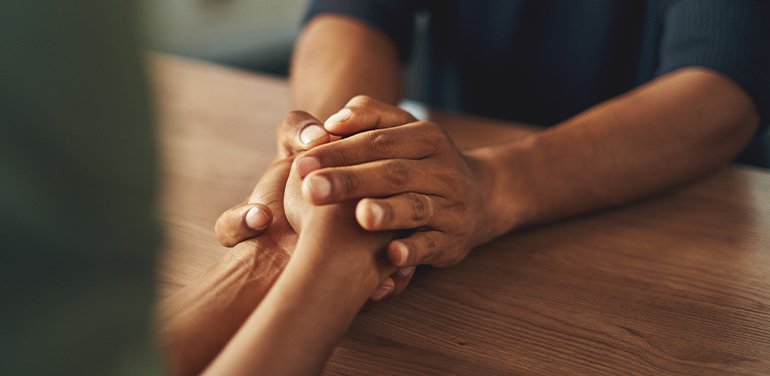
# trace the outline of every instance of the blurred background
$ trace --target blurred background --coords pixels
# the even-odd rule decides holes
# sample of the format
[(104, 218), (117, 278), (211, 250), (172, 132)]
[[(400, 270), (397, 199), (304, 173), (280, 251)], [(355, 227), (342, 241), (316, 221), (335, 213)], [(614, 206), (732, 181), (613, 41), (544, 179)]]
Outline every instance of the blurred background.
[(278, 75), (285, 75), (294, 42), (297, 36), (306, 5), (307, 0), (147, 0), (144, 2), (147, 38), (152, 49), (198, 59), (210, 61)]
[[(201, 60), (209, 61), (274, 75), (287, 76), (291, 53), (301, 25), (309, 0), (144, 0), (145, 37), (151, 49)], [(407, 98), (417, 100), (425, 98), (425, 84), (419, 72), (425, 64), (424, 47), (428, 37), (425, 32), (428, 20), (426, 16), (418, 15), (415, 21), (415, 42), (405, 69), (405, 93)], [(421, 114), (425, 111), (414, 102), (406, 101), (405, 106)]]
[[(144, 0), (144, 9), (145, 35), (150, 49), (275, 75), (287, 76), (289, 63), (294, 43), (297, 38), (308, 0)], [(414, 101), (424, 101), (427, 97), (425, 75), (420, 74), (425, 68), (426, 60), (425, 53), (427, 40), (426, 29), (428, 18), (418, 14), (415, 23), (415, 39), (405, 71), (405, 94), (408, 99), (403, 106), (414, 112), (418, 118), (423, 118), (425, 110)], [(770, 132), (761, 137), (755, 138), (737, 161), (765, 167), (770, 166), (770, 156), (764, 152), (770, 144)]]

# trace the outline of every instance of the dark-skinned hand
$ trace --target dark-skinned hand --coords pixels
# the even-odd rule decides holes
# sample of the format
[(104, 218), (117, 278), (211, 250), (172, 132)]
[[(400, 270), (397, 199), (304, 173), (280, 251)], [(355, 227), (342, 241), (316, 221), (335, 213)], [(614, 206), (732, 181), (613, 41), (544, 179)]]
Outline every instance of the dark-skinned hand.
[[(218, 218), (215, 228), (217, 238), (221, 244), (231, 247), (240, 242), (258, 236), (262, 240), (269, 239), (271, 243), (291, 254), (297, 241), (297, 234), (287, 220), (284, 210), (284, 191), (294, 157), (298, 153), (329, 142), (332, 138), (324, 129), (321, 122), (314, 117), (304, 112), (294, 111), (284, 118), (277, 130), (278, 152), (276, 159), (260, 180), (249, 197), (242, 203), (226, 211)], [(363, 309), (370, 309), (387, 297), (397, 295), (405, 288), (413, 273), (414, 268), (409, 268), (407, 274), (400, 270), (384, 280), (374, 292)]]

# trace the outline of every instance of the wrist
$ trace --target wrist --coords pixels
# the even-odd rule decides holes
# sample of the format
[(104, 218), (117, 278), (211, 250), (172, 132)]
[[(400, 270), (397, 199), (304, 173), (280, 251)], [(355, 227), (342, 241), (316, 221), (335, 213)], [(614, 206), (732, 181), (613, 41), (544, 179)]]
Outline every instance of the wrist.
[(299, 258), (298, 262), (310, 264), (315, 271), (323, 271), (324, 274), (349, 277), (351, 282), (359, 283), (373, 278), (375, 285), (383, 278), (393, 272), (392, 267), (382, 256), (385, 248), (392, 237), (391, 232), (367, 232), (358, 225), (353, 214), (353, 203), (340, 205), (328, 205), (315, 208), (307, 214), (297, 245), (297, 249), (293, 258)]
[(220, 263), (226, 263), (234, 267), (247, 269), (251, 273), (273, 274), (270, 271), (275, 271), (280, 272), (288, 261), (291, 255), (288, 249), (271, 238), (267, 236), (263, 236), (246, 240), (239, 243), (227, 252), (220, 261)]
[(532, 211), (536, 210), (535, 203), (528, 190), (536, 186), (530, 178), (530, 172), (531, 168), (528, 164), (527, 150), (531, 148), (530, 137), (501, 145), (481, 147), (467, 151), (466, 157), (473, 161), (469, 164), (472, 170), (482, 197), (482, 203), (476, 226), (477, 239), (474, 246), (482, 244), (494, 238), (528, 223)]

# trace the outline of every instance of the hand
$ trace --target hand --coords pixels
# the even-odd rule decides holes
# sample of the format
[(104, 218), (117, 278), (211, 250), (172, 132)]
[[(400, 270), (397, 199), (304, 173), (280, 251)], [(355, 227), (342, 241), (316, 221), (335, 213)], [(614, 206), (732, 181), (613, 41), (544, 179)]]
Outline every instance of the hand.
[[(231, 247), (242, 241), (258, 236), (264, 241), (268, 240), (291, 255), (296, 244), (297, 233), (287, 219), (284, 209), (284, 193), (292, 161), (298, 152), (329, 142), (332, 137), (320, 126), (321, 122), (305, 112), (295, 111), (286, 116), (277, 131), (279, 150), (276, 160), (262, 177), (250, 196), (242, 203), (224, 212), (216, 221), (215, 232), (220, 244)], [(371, 309), (387, 297), (398, 295), (405, 287), (412, 276), (414, 268), (398, 269), (398, 271), (381, 282), (379, 287), (372, 293), (371, 300), (365, 305), (364, 310)]]
[[(315, 204), (322, 205), (360, 198), (356, 210), (357, 221), (365, 229), (372, 231), (401, 230), (407, 229), (414, 230), (409, 236), (390, 242), (387, 251), (388, 259), (398, 267), (412, 267), (418, 264), (430, 264), (436, 266), (450, 266), (462, 260), (473, 246), (480, 244), (485, 232), (483, 222), (486, 211), (482, 194), (481, 164), (476, 159), (460, 152), (439, 126), (431, 122), (414, 122), (414, 118), (398, 108), (364, 97), (356, 97), (342, 110), (328, 119), (325, 125), (326, 131), (339, 135), (356, 134), (335, 142), (319, 146), (299, 156), (295, 164), (303, 180), (303, 194)], [(369, 132), (357, 133), (371, 128)]]
[[(295, 111), (287, 115), (277, 129), (278, 153), (276, 160), (271, 167), (263, 176), (247, 200), (223, 213), (218, 219), (215, 227), (215, 231), (218, 241), (225, 246), (230, 247), (244, 240), (257, 236), (271, 226), (288, 226), (283, 217), (283, 198), (286, 181), (293, 158), (298, 152), (329, 142), (330, 136), (323, 128), (320, 121), (305, 112)], [(278, 228), (276, 233), (282, 233), (283, 229)], [(274, 214), (279, 217), (274, 219)]]
[[(269, 245), (269, 249), (280, 249), (289, 254), (293, 252), (297, 239), (297, 233), (289, 223), (284, 210), (284, 195), (287, 179), (290, 174), (293, 158), (275, 160), (265, 173), (245, 202), (223, 213), (216, 222), (215, 231), (220, 242), (225, 245), (232, 246), (248, 238), (238, 240), (238, 236), (243, 236), (251, 231), (256, 231), (260, 236), (260, 241)], [(255, 230), (246, 226), (256, 216), (261, 216), (263, 223)]]

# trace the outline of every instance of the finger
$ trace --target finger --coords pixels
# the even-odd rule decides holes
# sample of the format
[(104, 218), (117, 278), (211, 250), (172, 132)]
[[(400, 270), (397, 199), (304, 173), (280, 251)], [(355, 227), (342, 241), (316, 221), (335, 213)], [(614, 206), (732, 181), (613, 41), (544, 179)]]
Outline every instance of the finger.
[(427, 122), (415, 122), (400, 127), (370, 131), (354, 135), (344, 139), (316, 147), (304, 153), (297, 162), (297, 166), (300, 176), (304, 176), (313, 171), (325, 167), (334, 167), (347, 166), (386, 159), (419, 159), (427, 157), (439, 149), (441, 141), (446, 139), (442, 130), (435, 123)]
[(251, 203), (259, 203), (267, 205), (273, 209), (275, 215), (280, 215), (283, 211), (283, 200), (286, 183), (291, 171), (292, 159), (281, 159), (273, 162), (268, 168), (258, 182), (247, 201)]
[(400, 268), (388, 277), (393, 280), (394, 286), (391, 292), (381, 299), (376, 301), (370, 297), (361, 309), (364, 312), (373, 309), (386, 299), (394, 297), (402, 293), (407, 286), (414, 274), (415, 267), (409, 267), (405, 268)]
[(399, 295), (406, 287), (414, 274), (415, 268), (414, 266), (408, 267), (400, 268), (394, 273), (391, 276), (394, 282), (394, 286), (393, 291), (388, 297), (394, 297)]
[(283, 120), (277, 131), (278, 143), (283, 158), (288, 157), (300, 152), (328, 142), (330, 141), (330, 135), (323, 127), (320, 121), (308, 113), (301, 111), (291, 111)]
[(321, 205), (368, 197), (386, 197), (405, 192), (418, 190), (430, 194), (441, 189), (439, 180), (430, 178), (434, 175), (422, 172), (433, 168), (433, 162), (398, 159), (391, 159), (350, 166), (317, 170), (308, 175), (302, 182), (302, 192), (304, 197), (317, 205)]
[(386, 277), (378, 286), (375, 290), (370, 296), (366, 303), (362, 306), (361, 311), (363, 312), (368, 311), (374, 308), (378, 305), (384, 300), (392, 294), (395, 284), (391, 277)]
[(266, 205), (258, 204), (244, 204), (230, 209), (224, 212), (217, 220), (215, 226), (215, 233), (218, 241), (224, 246), (231, 247), (244, 240), (257, 236), (268, 227), (272, 221), (272, 211)]
[(393, 240), (388, 245), (386, 252), (387, 257), (389, 261), (400, 268), (422, 264), (428, 264), (441, 267), (455, 264), (457, 261), (455, 251), (457, 244), (452, 244), (449, 237), (440, 231), (435, 230), (417, 231), (406, 238)]
[(329, 132), (336, 135), (349, 135), (368, 130), (393, 127), (402, 125), (416, 121), (416, 118), (409, 113), (399, 108), (376, 100), (370, 97), (363, 95), (359, 95), (350, 100), (343, 109), (328, 118), (324, 124), (324, 128)]
[(384, 199), (376, 199), (366, 198), (358, 202), (355, 214), (359, 225), (366, 230), (373, 231), (412, 229), (428, 225), (440, 207), (435, 201), (441, 199), (437, 196), (411, 192), (407, 192)]
[(395, 286), (395, 283), (391, 277), (387, 277), (380, 283), (372, 294), (371, 293), (370, 299), (376, 302), (381, 301), (388, 297), (393, 291)]

